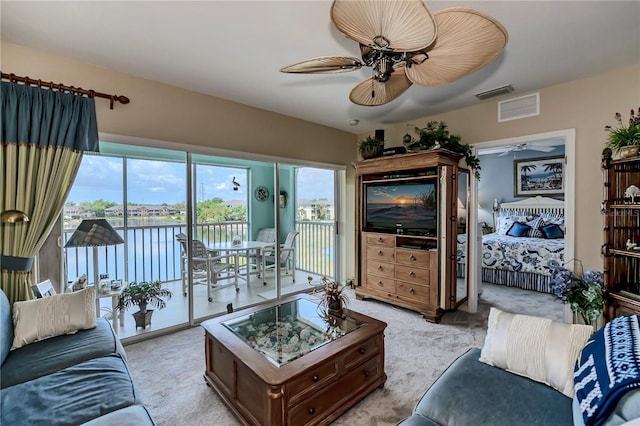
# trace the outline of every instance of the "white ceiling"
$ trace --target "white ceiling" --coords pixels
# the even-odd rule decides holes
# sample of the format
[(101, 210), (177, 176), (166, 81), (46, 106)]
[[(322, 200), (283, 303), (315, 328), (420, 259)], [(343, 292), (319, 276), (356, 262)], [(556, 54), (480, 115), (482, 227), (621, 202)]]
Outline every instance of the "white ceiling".
[[(394, 123), (404, 122), (479, 103), (473, 94), (510, 83), (516, 90), (505, 98), (640, 62), (640, 1), (427, 1), (431, 11), (454, 6), (463, 6), (479, 10), (499, 20), (508, 30), (510, 39), (504, 53), (486, 67), (451, 84), (431, 89), (414, 85), (403, 95), (389, 104), (377, 107), (364, 107), (351, 104), (348, 97), (352, 88), (370, 75), (370, 68), (342, 74), (304, 75), (279, 73), (281, 67), (315, 56), (334, 55), (359, 56), (358, 45), (335, 29), (329, 18), (330, 1), (121, 1), (46, 2), (2, 0), (1, 5), (1, 37), (6, 41), (47, 51), (120, 71), (355, 133), (362, 133)], [(361, 121), (355, 128), (347, 124), (353, 118)]]

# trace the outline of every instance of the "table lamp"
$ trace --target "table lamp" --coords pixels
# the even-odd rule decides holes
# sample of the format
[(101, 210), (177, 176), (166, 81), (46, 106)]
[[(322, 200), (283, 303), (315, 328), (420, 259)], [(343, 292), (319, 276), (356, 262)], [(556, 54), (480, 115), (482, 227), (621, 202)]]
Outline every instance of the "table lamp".
[(64, 248), (93, 247), (94, 284), (98, 290), (99, 275), (98, 274), (98, 247), (114, 245), (125, 243), (121, 237), (111, 226), (106, 219), (84, 219), (66, 243)]

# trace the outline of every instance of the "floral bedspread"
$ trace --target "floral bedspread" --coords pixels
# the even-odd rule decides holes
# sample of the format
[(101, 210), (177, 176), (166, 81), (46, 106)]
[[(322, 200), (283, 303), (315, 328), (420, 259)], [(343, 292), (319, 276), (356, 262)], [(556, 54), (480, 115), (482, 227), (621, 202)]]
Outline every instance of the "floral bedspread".
[[(482, 236), (482, 268), (505, 270), (508, 271), (533, 273), (541, 275), (550, 276), (554, 269), (564, 264), (564, 239), (552, 239), (521, 237), (514, 237), (493, 233)], [(457, 254), (459, 263), (465, 263), (466, 241), (466, 234), (457, 234), (458, 246)]]

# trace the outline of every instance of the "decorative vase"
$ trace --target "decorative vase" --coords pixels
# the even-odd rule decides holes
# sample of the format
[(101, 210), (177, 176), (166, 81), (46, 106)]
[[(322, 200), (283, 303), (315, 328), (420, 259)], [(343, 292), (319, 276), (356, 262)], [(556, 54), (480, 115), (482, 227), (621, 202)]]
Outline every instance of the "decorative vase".
[(134, 318), (136, 325), (136, 330), (139, 326), (140, 327), (144, 329), (149, 325), (151, 324), (151, 318), (153, 313), (153, 309), (149, 309), (144, 312), (139, 311), (135, 313), (132, 314)]
[(381, 146), (369, 146), (371, 147), (366, 147), (360, 150), (360, 153), (363, 159), (369, 159), (378, 157), (382, 155), (383, 147)]
[(574, 324), (578, 324), (589, 325), (593, 327), (594, 331), (594, 332), (603, 327), (605, 323), (604, 318), (605, 317), (601, 314), (592, 324), (586, 324), (586, 323), (580, 314), (576, 312), (572, 312), (573, 316), (573, 320), (572, 323)]
[(343, 317), (344, 313), (341, 300), (337, 299), (332, 299), (329, 301), (328, 308), (328, 313), (331, 315), (339, 317)]
[(636, 145), (631, 145), (633, 146), (628, 146), (622, 147), (619, 151), (620, 158), (627, 158), (637, 156), (640, 148), (640, 146)]

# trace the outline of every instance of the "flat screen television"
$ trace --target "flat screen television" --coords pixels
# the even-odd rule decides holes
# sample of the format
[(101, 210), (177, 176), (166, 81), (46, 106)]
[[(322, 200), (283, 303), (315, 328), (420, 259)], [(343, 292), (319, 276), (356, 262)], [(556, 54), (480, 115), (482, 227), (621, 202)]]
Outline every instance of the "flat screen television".
[(405, 180), (364, 182), (364, 223), (363, 230), (370, 232), (392, 232), (400, 234), (433, 236), (437, 236), (437, 179), (417, 180)]

